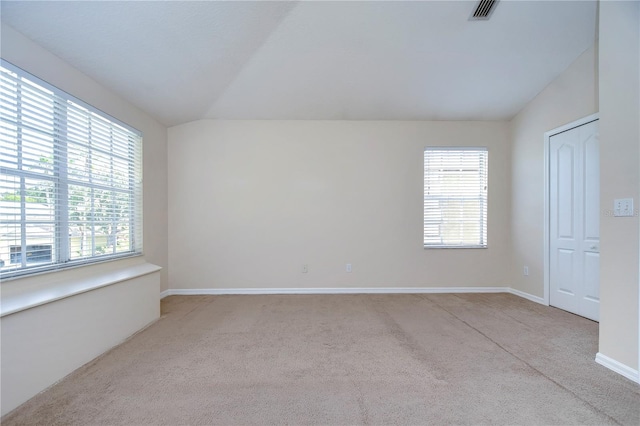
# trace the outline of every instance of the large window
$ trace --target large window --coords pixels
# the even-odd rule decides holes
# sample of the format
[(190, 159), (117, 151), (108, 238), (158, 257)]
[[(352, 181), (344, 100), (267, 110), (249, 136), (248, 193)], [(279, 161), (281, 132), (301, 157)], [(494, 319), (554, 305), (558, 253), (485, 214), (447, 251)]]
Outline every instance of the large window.
[(487, 248), (487, 193), (488, 153), (486, 148), (438, 147), (424, 149), (424, 248)]
[(0, 69), (0, 276), (4, 278), (138, 253), (142, 252), (142, 175), (141, 158), (142, 140), (139, 132), (3, 60)]

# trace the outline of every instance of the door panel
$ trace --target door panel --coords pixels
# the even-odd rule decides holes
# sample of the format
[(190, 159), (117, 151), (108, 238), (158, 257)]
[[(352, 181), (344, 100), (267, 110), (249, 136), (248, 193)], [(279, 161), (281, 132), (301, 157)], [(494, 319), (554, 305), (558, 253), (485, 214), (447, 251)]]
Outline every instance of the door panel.
[[(585, 239), (599, 242), (600, 205), (599, 192), (600, 183), (599, 162), (599, 146), (597, 133), (586, 139), (584, 149), (585, 153), (584, 157), (585, 161), (584, 192), (585, 207), (584, 210), (584, 237)], [(589, 131), (588, 127), (585, 131)]]
[(584, 255), (584, 297), (589, 300), (597, 302), (599, 301), (599, 263), (600, 265), (599, 253), (586, 252)]
[(599, 171), (599, 156), (598, 123), (595, 121), (549, 137), (549, 220), (549, 255), (550, 305), (596, 320), (599, 319)]
[(558, 252), (558, 290), (568, 295), (574, 296), (574, 288), (575, 283), (573, 277), (575, 252), (573, 250), (559, 249)]
[(558, 150), (556, 167), (558, 192), (557, 197), (558, 235), (559, 238), (568, 238), (572, 239), (574, 235), (574, 181), (573, 177), (574, 171), (574, 150), (572, 146), (564, 143)]

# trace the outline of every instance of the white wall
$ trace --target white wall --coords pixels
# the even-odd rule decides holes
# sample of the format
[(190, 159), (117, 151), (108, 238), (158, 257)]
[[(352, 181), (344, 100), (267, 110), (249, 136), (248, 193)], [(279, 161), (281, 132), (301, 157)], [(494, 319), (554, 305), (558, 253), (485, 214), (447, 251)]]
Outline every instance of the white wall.
[[(539, 297), (544, 296), (544, 267), (543, 263), (544, 235), (544, 133), (558, 127), (594, 113), (598, 111), (597, 60), (597, 45), (586, 51), (566, 70), (540, 93), (519, 113), (510, 121), (511, 157), (511, 240), (513, 251), (513, 263), (509, 266), (511, 287)], [(524, 265), (529, 267), (529, 276), (523, 276)]]
[[(639, 367), (638, 363), (639, 281), (639, 240), (640, 224), (637, 212), (640, 207), (640, 2), (600, 2), (600, 66), (599, 70), (600, 98), (601, 176), (601, 239), (601, 292), (600, 353), (637, 371)], [(614, 217), (610, 214), (614, 198), (634, 197), (636, 216), (626, 218)]]
[[(148, 115), (125, 101), (79, 71), (34, 43), (7, 25), (2, 23), (0, 51), (2, 58), (139, 130), (143, 133), (143, 139), (144, 225), (143, 236), (145, 257), (147, 261), (163, 267), (162, 276), (162, 288), (166, 290), (168, 281), (167, 226), (167, 143), (166, 128)], [(22, 280), (14, 280), (10, 283), (17, 283)]]
[[(508, 286), (504, 260), (509, 258), (508, 132), (506, 123), (494, 122), (227, 121), (204, 120), (169, 128), (169, 266), (171, 288), (388, 287)], [(489, 147), (490, 180), (489, 194), (488, 249), (424, 249), (422, 245), (423, 221), (423, 149), (430, 145), (476, 145)], [(353, 264), (353, 273), (345, 273), (345, 263)], [(301, 273), (302, 264), (309, 264), (309, 273)]]

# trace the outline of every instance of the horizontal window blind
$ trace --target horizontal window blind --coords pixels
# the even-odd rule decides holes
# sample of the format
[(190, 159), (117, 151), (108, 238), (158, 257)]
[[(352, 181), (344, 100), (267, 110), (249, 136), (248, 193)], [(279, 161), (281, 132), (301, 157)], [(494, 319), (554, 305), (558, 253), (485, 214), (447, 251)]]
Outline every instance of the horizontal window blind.
[(3, 60), (0, 69), (0, 276), (4, 278), (129, 255), (142, 252), (142, 138), (141, 133)]
[(487, 248), (487, 231), (488, 153), (486, 148), (437, 147), (424, 149), (424, 246), (440, 248)]

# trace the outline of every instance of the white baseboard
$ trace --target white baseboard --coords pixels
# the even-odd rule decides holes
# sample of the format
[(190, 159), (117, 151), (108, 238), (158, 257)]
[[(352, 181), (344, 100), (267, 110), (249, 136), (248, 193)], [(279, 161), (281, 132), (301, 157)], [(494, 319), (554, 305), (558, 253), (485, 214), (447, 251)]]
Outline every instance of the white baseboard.
[(159, 296), (162, 298), (172, 295), (230, 295), (234, 294), (238, 295), (277, 294), (399, 294), (422, 293), (504, 293), (509, 292), (509, 287), (375, 287), (371, 288), (357, 287), (351, 288), (231, 288), (187, 289), (171, 289), (163, 291)]
[(639, 371), (634, 369), (619, 362), (603, 354), (598, 352), (595, 359), (596, 362), (613, 371), (637, 383), (640, 383), (640, 376)]
[(508, 288), (508, 292), (515, 295), (526, 299), (543, 305), (548, 306), (549, 305), (545, 302), (544, 298), (536, 296), (530, 294), (516, 289), (510, 288)]

